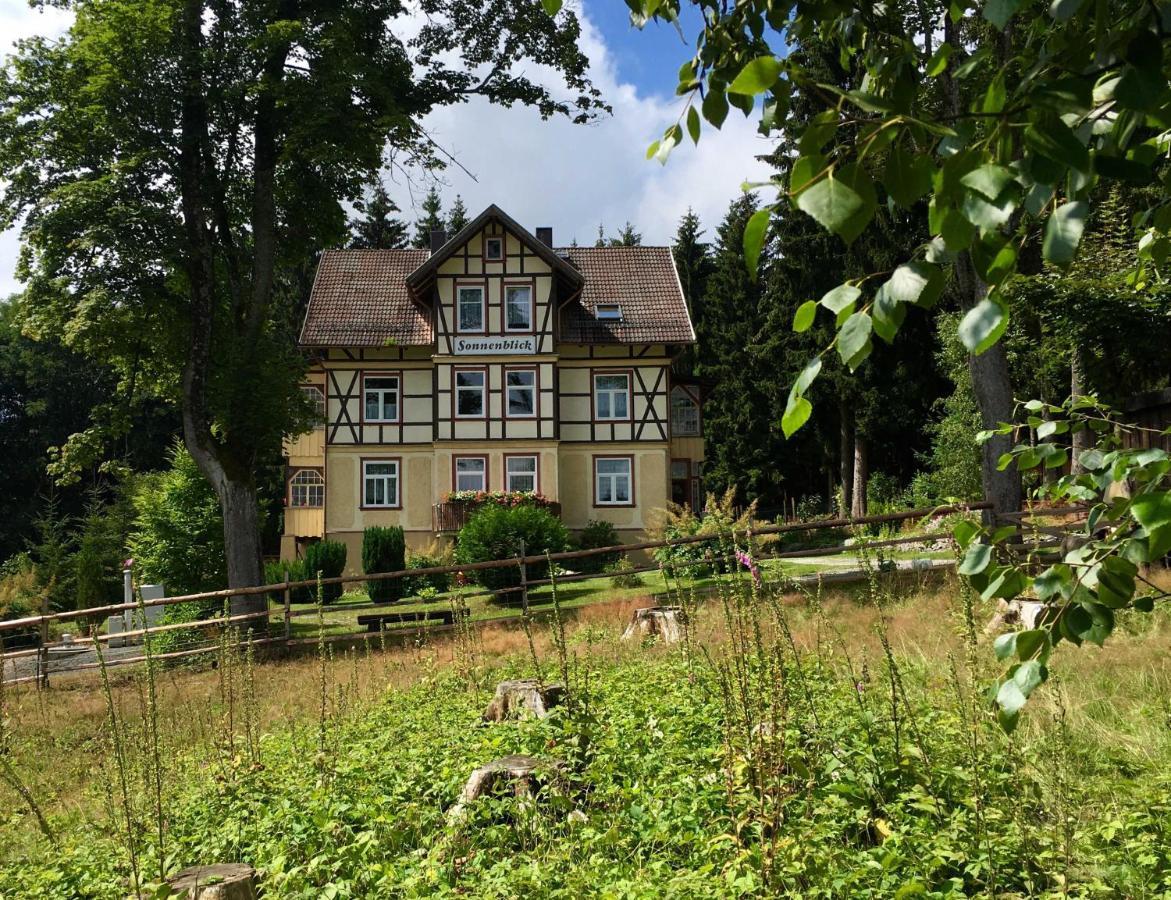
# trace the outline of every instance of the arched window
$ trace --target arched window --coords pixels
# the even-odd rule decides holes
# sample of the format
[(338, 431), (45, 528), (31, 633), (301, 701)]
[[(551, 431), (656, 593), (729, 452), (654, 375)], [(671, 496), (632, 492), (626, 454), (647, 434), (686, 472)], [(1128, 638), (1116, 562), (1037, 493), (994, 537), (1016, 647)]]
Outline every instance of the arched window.
[(671, 392), (671, 431), (674, 436), (699, 436), (701, 432), (699, 404), (691, 391), (680, 385), (676, 385)]
[(313, 469), (300, 469), (293, 474), (289, 481), (289, 506), (294, 507), (323, 507), (324, 491), (324, 479), (321, 473)]

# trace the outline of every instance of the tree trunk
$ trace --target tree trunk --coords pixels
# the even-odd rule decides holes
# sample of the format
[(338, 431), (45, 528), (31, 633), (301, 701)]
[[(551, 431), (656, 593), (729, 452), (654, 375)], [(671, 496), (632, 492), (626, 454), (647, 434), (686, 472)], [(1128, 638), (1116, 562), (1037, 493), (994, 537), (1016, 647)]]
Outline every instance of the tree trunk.
[(855, 476), (854, 472), (855, 452), (855, 422), (853, 407), (845, 401), (841, 401), (839, 405), (840, 436), (839, 453), (839, 477), (841, 488), (839, 499), (839, 513), (842, 518), (848, 517), (851, 511)]
[(856, 518), (867, 515), (868, 459), (868, 449), (865, 437), (855, 433), (854, 448), (854, 462), (853, 466), (854, 474), (851, 515)]
[[(1006, 355), (1002, 341), (998, 342), (982, 354), (969, 356), (969, 369), (984, 429), (990, 430), (1013, 420), (1014, 410), (1013, 394)], [(1022, 498), (1021, 476), (1015, 462), (1002, 471), (997, 468), (1000, 457), (1012, 448), (1013, 435), (995, 435), (982, 445), (982, 477), (985, 499), (993, 504), (993, 514), (1020, 510)], [(988, 287), (977, 275), (968, 251), (957, 255), (955, 270), (961, 305), (965, 312), (984, 300)]]
[[(1093, 434), (1087, 427), (1071, 432), (1071, 472), (1076, 475), (1085, 471), (1080, 462), (1080, 455), (1092, 447)], [(1074, 399), (1085, 394), (1085, 390), (1083, 378), (1083, 364), (1079, 347), (1074, 346), (1071, 352), (1070, 365), (1070, 396)]]

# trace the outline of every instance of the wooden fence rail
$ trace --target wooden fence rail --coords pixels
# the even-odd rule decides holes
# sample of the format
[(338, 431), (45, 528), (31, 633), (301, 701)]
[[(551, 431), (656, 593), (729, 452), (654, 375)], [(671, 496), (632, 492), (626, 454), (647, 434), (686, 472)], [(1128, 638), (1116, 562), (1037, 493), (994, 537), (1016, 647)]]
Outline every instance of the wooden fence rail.
[[(3, 634), (17, 629), (37, 629), (46, 637), (49, 625), (151, 607), (267, 594), (283, 602), (283, 608), (239, 615), (226, 615), (189, 622), (162, 624), (114, 634), (94, 634), (89, 640), (94, 644), (182, 630), (236, 627), (245, 622), (267, 620), (283, 612), (283, 634), (277, 636), (266, 630), (256, 637), (249, 628), (247, 639), (234, 642), (230, 647), (301, 644), (306, 639), (293, 639), (292, 619), (319, 614), (318, 607), (294, 610), (290, 601), (292, 590), (332, 584), (352, 584), (428, 575), (466, 573), (506, 567), (521, 567), (522, 585), (494, 590), (476, 589), (462, 594), (463, 600), (521, 593), (520, 604), (527, 608), (528, 593), (534, 589), (605, 577), (595, 573), (569, 573), (534, 579), (527, 578), (527, 566), (548, 561), (559, 563), (603, 555), (620, 554), (717, 541), (730, 537), (708, 534), (555, 553), (526, 555), (502, 560), (279, 583), (248, 588), (230, 589), (32, 616), (0, 622), (0, 679), (5, 676), (7, 663), (38, 655), (38, 674), (5, 680), (6, 685), (35, 681), (43, 684), (48, 674), (47, 640), (38, 648), (3, 653)], [(947, 506), (848, 519), (841, 518), (762, 526), (751, 530), (753, 536), (781, 535), (824, 530), (847, 529), (862, 525), (883, 524), (989, 509), (991, 504), (977, 503), (964, 506)], [(761, 556), (761, 560), (787, 560), (843, 554), (861, 549), (858, 544), (841, 544), (830, 546), (770, 552)], [(944, 539), (950, 534), (940, 531), (862, 543), (866, 550), (888, 548)], [(218, 651), (222, 645), (212, 640), (204, 646), (150, 655), (153, 660), (180, 659)], [(395, 603), (368, 603), (340, 606), (345, 613), (392, 608)], [(111, 667), (142, 663), (149, 657), (145, 654), (106, 659), (106, 665)], [(394, 627), (386, 633), (396, 635), (449, 630), (439, 625), (424, 628)], [(1079, 511), (1074, 508), (1019, 512), (1017, 522), (1032, 515), (1062, 515)], [(664, 565), (654, 562), (624, 570), (632, 575), (664, 569)], [(356, 632), (344, 635), (329, 635), (329, 641), (369, 639), (369, 632)], [(68, 665), (68, 672), (99, 668), (100, 662), (80, 662)], [(712, 553), (711, 561), (732, 562), (732, 552)], [(481, 621), (486, 622), (508, 621), (509, 616)], [(680, 567), (696, 564), (680, 561)]]

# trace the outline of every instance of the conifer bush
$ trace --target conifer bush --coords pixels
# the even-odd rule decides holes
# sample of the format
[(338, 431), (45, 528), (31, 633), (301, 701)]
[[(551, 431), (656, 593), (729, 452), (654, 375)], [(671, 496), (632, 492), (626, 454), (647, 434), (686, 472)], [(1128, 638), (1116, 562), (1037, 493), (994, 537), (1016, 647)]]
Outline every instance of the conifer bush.
[[(307, 546), (304, 554), (305, 578), (315, 579), (319, 571), (322, 578), (330, 578), (339, 577), (343, 574), (347, 557), (347, 552), (345, 544), (337, 541), (323, 540)], [(342, 594), (345, 587), (341, 584), (327, 584), (322, 586), (322, 601), (327, 604), (335, 602)]]
[[(406, 549), (403, 529), (399, 526), (374, 526), (365, 528), (363, 536), (362, 555), (363, 573), (370, 574), (403, 571), (406, 567)], [(396, 602), (404, 596), (404, 578), (374, 580), (367, 582), (367, 592), (374, 603)]]

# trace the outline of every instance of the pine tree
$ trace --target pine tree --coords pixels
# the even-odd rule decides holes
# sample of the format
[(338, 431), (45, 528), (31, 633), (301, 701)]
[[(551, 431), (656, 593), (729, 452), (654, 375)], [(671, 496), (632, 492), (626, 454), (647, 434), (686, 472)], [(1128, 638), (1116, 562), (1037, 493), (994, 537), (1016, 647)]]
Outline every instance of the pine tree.
[[(713, 265), (709, 253), (709, 245), (701, 240), (703, 235), (698, 217), (690, 207), (680, 221), (672, 247), (672, 251), (687, 306), (694, 319)], [(697, 345), (689, 345), (677, 357), (673, 368), (677, 375), (692, 375), (699, 351)]]
[(423, 216), (416, 220), (414, 237), (412, 241), (412, 246), (425, 249), (430, 247), (432, 230), (445, 229), (445, 224), (442, 214), (442, 203), (437, 187), (432, 185), (422, 203)]
[(642, 242), (642, 235), (634, 230), (633, 226), (628, 220), (619, 232), (617, 236), (609, 240), (609, 246), (614, 247), (628, 247), (641, 246)]
[(466, 207), (460, 195), (458, 193), (448, 214), (447, 223), (447, 231), (449, 236), (454, 235), (465, 227), (469, 220)]
[(605, 236), (604, 225), (599, 222), (598, 229), (598, 236), (595, 242), (594, 246), (599, 248), (608, 246), (608, 242)]
[(393, 214), (400, 212), (396, 204), (392, 201), (383, 184), (379, 180), (375, 184), (370, 200), (355, 204), (356, 209), (363, 214), (361, 218), (351, 220), (350, 226), (351, 234), (350, 247), (356, 249), (395, 249), (407, 246), (407, 225)]

